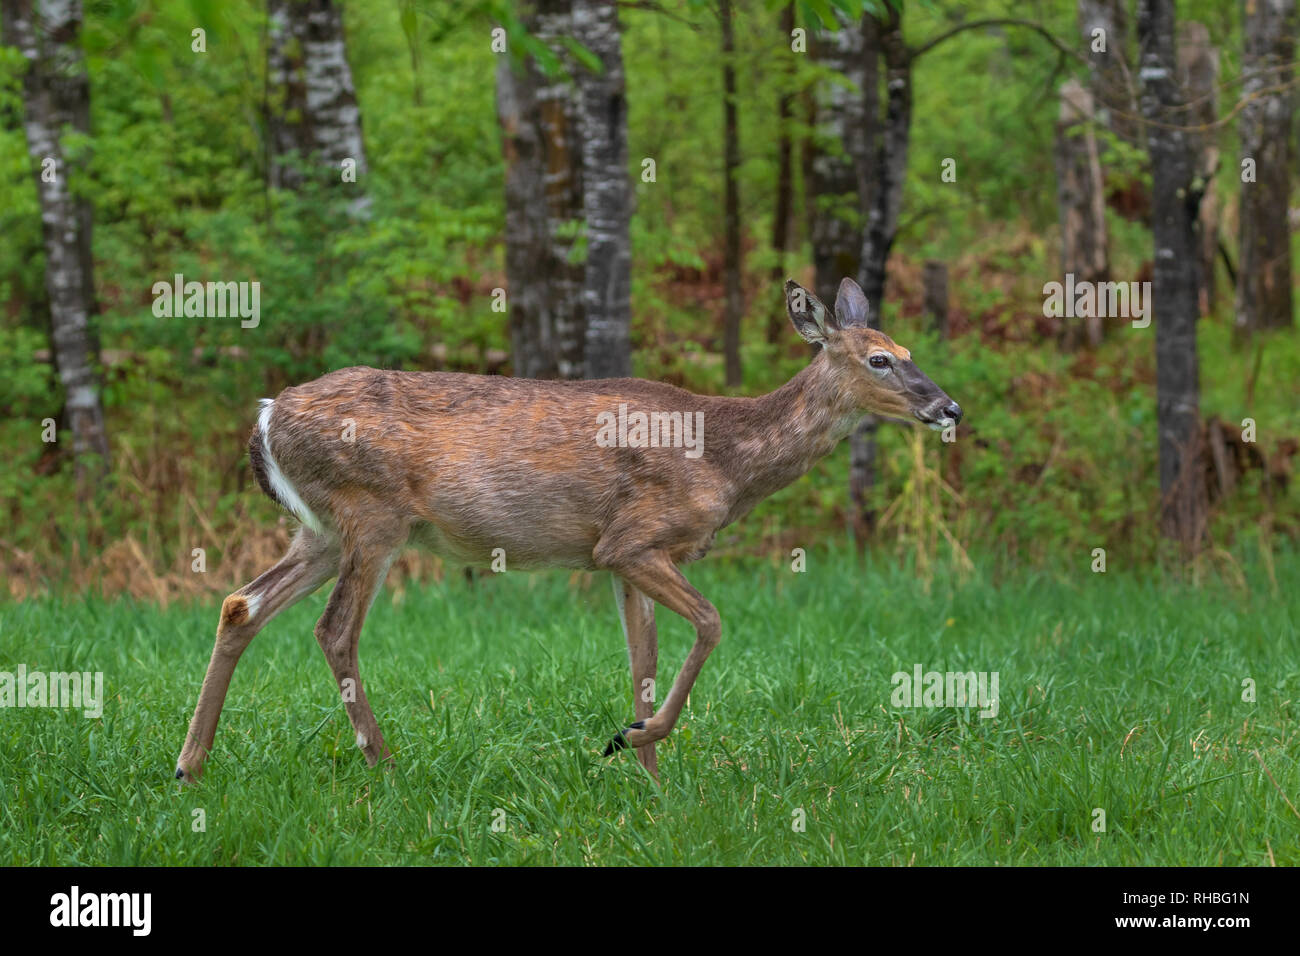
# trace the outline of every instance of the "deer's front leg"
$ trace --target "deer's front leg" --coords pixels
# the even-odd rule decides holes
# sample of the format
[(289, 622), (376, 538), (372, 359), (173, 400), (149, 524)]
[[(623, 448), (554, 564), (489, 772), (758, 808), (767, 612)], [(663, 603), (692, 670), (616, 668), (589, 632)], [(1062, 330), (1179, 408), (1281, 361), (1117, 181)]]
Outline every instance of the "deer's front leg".
[(688, 582), (665, 552), (656, 551), (615, 559), (612, 569), (628, 584), (646, 596), (672, 610), (691, 622), (696, 631), (696, 640), (661, 707), (653, 716), (637, 721), (611, 742), (610, 749), (617, 749), (620, 745), (641, 748), (667, 736), (675, 725), (693, 685), (707, 657), (720, 641), (721, 631), (720, 617), (715, 607)]
[[(634, 711), (637, 721), (642, 723), (653, 715), (654, 709), (658, 652), (654, 605), (652, 600), (629, 583), (615, 576), (613, 580), (615, 595), (628, 648), (634, 695)], [(656, 745), (652, 742), (636, 749), (637, 759), (653, 777), (658, 778)]]

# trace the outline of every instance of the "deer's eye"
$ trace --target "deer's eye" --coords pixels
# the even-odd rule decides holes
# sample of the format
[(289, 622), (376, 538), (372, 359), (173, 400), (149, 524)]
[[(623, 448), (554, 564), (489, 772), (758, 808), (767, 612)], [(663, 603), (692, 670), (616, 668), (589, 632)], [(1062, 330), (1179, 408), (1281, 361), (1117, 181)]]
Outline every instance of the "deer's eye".
[(889, 368), (890, 363), (888, 357), (882, 354), (877, 353), (870, 356), (868, 360), (871, 367), (879, 369)]

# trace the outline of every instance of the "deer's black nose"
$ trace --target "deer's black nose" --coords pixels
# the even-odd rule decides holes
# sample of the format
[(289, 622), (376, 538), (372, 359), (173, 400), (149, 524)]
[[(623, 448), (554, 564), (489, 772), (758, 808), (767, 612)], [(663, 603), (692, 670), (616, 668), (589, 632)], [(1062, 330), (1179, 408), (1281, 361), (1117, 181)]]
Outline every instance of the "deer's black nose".
[(942, 409), (943, 416), (953, 420), (954, 424), (959, 423), (962, 417), (962, 409), (954, 402), (949, 401)]

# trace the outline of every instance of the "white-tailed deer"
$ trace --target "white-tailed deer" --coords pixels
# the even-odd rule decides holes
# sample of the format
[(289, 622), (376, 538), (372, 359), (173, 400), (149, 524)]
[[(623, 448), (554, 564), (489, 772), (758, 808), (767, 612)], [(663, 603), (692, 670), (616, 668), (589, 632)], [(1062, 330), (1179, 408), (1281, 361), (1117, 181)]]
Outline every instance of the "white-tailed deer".
[[(234, 669), (249, 642), (271, 618), (336, 575), (338, 579), (314, 632), (342, 693), (358, 744), (371, 766), (389, 755), (360, 681), (357, 646), (364, 619), (398, 550), (408, 543), (423, 545), (454, 560), (487, 565), (501, 548), (512, 570), (549, 566), (611, 570), (629, 651), (635, 697), (634, 722), (614, 737), (605, 753), (631, 745), (648, 771), (657, 776), (655, 742), (668, 735), (721, 631), (718, 610), (684, 578), (679, 566), (705, 555), (719, 530), (811, 469), (868, 413), (917, 419), (939, 429), (958, 423), (962, 410), (912, 363), (909, 352), (867, 325), (867, 302), (856, 282), (842, 281), (833, 313), (794, 281), (786, 283), (787, 310), (801, 337), (822, 347), (812, 362), (782, 388), (757, 398), (699, 396), (665, 384), (632, 379), (561, 382), (460, 374), (344, 369), (285, 391), (264, 406), (249, 443), (251, 464), (261, 488), (303, 522), (283, 559), (223, 602), (215, 646), (175, 775), (184, 780), (200, 776)], [(659, 710), (639, 692), (657, 668), (656, 602), (682, 616), (696, 628), (694, 644)]]

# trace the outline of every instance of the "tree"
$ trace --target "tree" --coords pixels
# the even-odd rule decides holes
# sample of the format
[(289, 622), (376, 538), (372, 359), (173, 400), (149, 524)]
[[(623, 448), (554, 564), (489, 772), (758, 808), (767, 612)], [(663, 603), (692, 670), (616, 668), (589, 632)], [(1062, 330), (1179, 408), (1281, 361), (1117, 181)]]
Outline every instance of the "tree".
[(719, 15), (721, 30), (724, 97), (723, 110), (724, 160), (724, 343), (726, 384), (730, 386), (741, 385), (742, 373), (739, 348), (741, 320), (744, 308), (741, 284), (741, 250), (738, 172), (740, 161), (733, 14), (731, 0), (719, 0)]
[(1260, 328), (1290, 326), (1293, 322), (1290, 230), (1288, 225), (1293, 99), (1290, 91), (1297, 25), (1295, 0), (1253, 0), (1244, 4), (1243, 105), (1240, 118), (1242, 196), (1240, 210), (1240, 256), (1238, 269), (1235, 325), (1238, 331), (1248, 333)]
[(880, 48), (885, 64), (886, 110), (881, 129), (873, 172), (874, 192), (862, 241), (858, 280), (872, 307), (873, 327), (877, 327), (884, 295), (887, 261), (896, 237), (907, 165), (912, 113), (912, 76), (913, 52), (907, 47), (902, 34), (901, 13), (890, 6), (886, 15), (878, 23)]
[[(815, 292), (824, 302), (834, 302), (842, 278), (859, 274), (864, 229), (879, 188), (879, 25), (872, 15), (864, 15), (856, 22), (838, 13), (839, 29), (818, 31), (814, 52), (818, 64), (844, 77), (822, 85), (817, 96), (816, 126), (817, 142), (811, 165), (811, 232), (815, 273)], [(872, 527), (874, 515), (867, 498), (875, 480), (875, 420), (869, 416), (850, 437), (850, 525), (860, 545)], [(880, 299), (869, 297), (870, 323), (878, 327)]]
[[(1092, 283), (1107, 282), (1109, 270), (1103, 180), (1096, 137), (1093, 129), (1094, 111), (1092, 95), (1073, 78), (1060, 88), (1060, 109), (1056, 126), (1055, 160), (1062, 243), (1062, 274), (1073, 274), (1076, 280)], [(1101, 345), (1103, 330), (1102, 318), (1094, 314), (1082, 319), (1083, 327), (1076, 321), (1063, 318), (1061, 344), (1067, 351), (1076, 347), (1083, 331), (1090, 347)]]
[(825, 302), (834, 302), (841, 279), (857, 275), (863, 230), (871, 203), (877, 132), (878, 66), (875, 20), (866, 15), (857, 23), (840, 14), (838, 29), (817, 31), (813, 54), (818, 65), (838, 76), (820, 84), (816, 96), (815, 135), (811, 165), (810, 200), (812, 249), (815, 273), (815, 294)]
[(573, 14), (576, 40), (599, 60), (600, 71), (579, 67), (577, 78), (580, 97), (580, 126), (582, 137), (583, 195), (587, 243), (582, 302), (586, 321), (584, 362), (586, 378), (626, 377), (631, 375), (630, 326), (631, 249), (630, 244), (631, 186), (628, 173), (627, 138), (627, 106), (617, 5), (611, 0), (575, 0)]
[[(367, 169), (360, 113), (346, 52), (341, 12), (333, 0), (268, 0), (269, 35), (268, 58), (269, 109), (267, 119), (272, 155), (269, 173), (273, 187), (295, 189), (301, 185), (304, 168), (320, 168), (322, 182), (361, 182)], [(360, 213), (366, 206), (362, 197), (354, 208)]]
[[(3, 42), (18, 49), (27, 64), (22, 83), (25, 134), (33, 165), (42, 217), (46, 289), (49, 300), (52, 350), (65, 394), (65, 409), (79, 478), (86, 479), (107, 466), (109, 449), (97, 371), (98, 349), (89, 322), (94, 309), (93, 265), (90, 250), (90, 206), (73, 196), (68, 181), (80, 171), (67, 165), (62, 136), (65, 127), (89, 133), (89, 84), (79, 43), (83, 10), (78, 0), (3, 0)], [(89, 455), (100, 456), (96, 470), (87, 466)]]
[(1194, 21), (1179, 22), (1176, 47), (1179, 83), (1186, 106), (1181, 122), (1188, 127), (1188, 146), (1194, 151), (1193, 183), (1200, 195), (1196, 219), (1198, 243), (1196, 268), (1199, 306), (1202, 314), (1210, 314), (1215, 304), (1215, 265), (1218, 254), (1218, 233), (1219, 207), (1214, 185), (1214, 177), (1219, 165), (1219, 150), (1214, 127), (1217, 114), (1217, 89), (1219, 74), (1219, 52), (1211, 43), (1209, 31), (1204, 24)]
[[(775, 258), (770, 276), (772, 289), (782, 288), (786, 276), (785, 255), (790, 243), (790, 229), (793, 205), (793, 144), (791, 129), (794, 95), (784, 84), (778, 98), (777, 121), (778, 128), (777, 161), (778, 170), (773, 225), (772, 242)], [(767, 330), (767, 340), (770, 345), (783, 341), (787, 321), (785, 303), (774, 296), (772, 301), (776, 307), (770, 312)], [(780, 30), (783, 44), (789, 44), (794, 28), (794, 3), (785, 3), (781, 9)], [(792, 72), (789, 61), (785, 60), (784, 79), (788, 83)]]
[(1098, 115), (1114, 134), (1127, 143), (1136, 145), (1138, 106), (1134, 99), (1133, 79), (1128, 60), (1128, 23), (1124, 0), (1078, 0), (1078, 22), (1083, 44), (1088, 53), (1090, 84)]
[[(912, 53), (903, 40), (900, 10), (888, 6), (885, 16), (873, 20), (865, 35), (869, 45), (877, 45), (885, 67), (885, 114), (879, 126), (868, 179), (872, 184), (858, 264), (858, 281), (870, 304), (869, 325), (880, 329), (888, 258), (897, 232), (909, 148), (912, 104)], [(863, 536), (874, 527), (875, 512), (870, 500), (875, 481), (876, 438), (877, 420), (868, 415), (850, 436), (850, 497), (853, 507), (855, 529)], [(873, 105), (878, 94), (873, 84), (871, 91)], [(876, 68), (874, 56), (869, 63), (874, 75)], [(872, 118), (878, 115), (873, 106)]]
[(1195, 223), (1201, 197), (1195, 185), (1195, 151), (1182, 122), (1185, 106), (1176, 75), (1174, 0), (1140, 0), (1138, 21), (1142, 90), (1142, 111), (1147, 123), (1147, 140), (1152, 173), (1152, 223), (1154, 254), (1152, 297), (1156, 335), (1157, 405), (1162, 528), (1165, 534), (1192, 549), (1202, 540), (1206, 517), (1205, 487), (1201, 470), (1198, 363), (1196, 333), (1198, 313), (1196, 264), (1197, 248)]
[(547, 55), (549, 69), (544, 69), (532, 53), (502, 58), (497, 70), (497, 105), (506, 169), (506, 261), (512, 356), (515, 374), (525, 377), (577, 379), (583, 377), (586, 325), (583, 308), (584, 268), (572, 255), (585, 210), (579, 104), (562, 38), (573, 36), (573, 0), (540, 0), (520, 7), (521, 25), (536, 42), (535, 52)]

